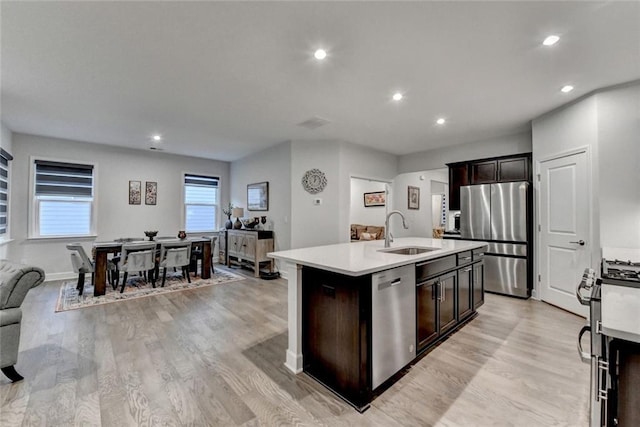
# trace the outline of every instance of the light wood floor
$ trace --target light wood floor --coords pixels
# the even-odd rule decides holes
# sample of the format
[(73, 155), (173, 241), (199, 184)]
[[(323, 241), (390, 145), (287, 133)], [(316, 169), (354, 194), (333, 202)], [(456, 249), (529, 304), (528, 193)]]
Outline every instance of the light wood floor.
[(249, 277), (244, 281), (54, 314), (59, 283), (49, 283), (31, 291), (24, 304), (21, 348), (17, 369), (26, 379), (13, 385), (0, 374), (0, 426), (26, 425), (55, 426), (85, 425), (128, 426), (184, 425), (263, 426), (293, 425), (450, 426), (514, 426), (587, 425), (589, 368), (579, 360), (575, 346), (577, 333), (585, 320), (543, 303), (489, 295), (478, 317), (416, 364), (402, 379), (374, 401), (371, 408), (361, 415), (304, 374), (294, 376), (283, 367), (287, 339), (286, 316), (286, 280), (262, 281)]

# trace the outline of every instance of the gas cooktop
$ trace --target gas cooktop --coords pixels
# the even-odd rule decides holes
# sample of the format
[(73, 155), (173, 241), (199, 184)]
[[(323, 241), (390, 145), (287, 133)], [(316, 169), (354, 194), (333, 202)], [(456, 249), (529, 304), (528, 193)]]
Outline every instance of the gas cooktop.
[[(625, 286), (640, 287), (640, 258), (632, 258), (638, 256), (636, 250), (616, 250), (609, 248), (603, 248), (602, 273), (601, 275), (603, 282)], [(612, 258), (608, 258), (611, 256), (625, 256), (626, 259)]]

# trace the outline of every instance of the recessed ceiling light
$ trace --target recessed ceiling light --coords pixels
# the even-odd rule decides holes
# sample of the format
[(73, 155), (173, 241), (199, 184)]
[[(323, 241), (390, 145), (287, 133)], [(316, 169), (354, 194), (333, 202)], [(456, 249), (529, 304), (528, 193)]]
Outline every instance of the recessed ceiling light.
[(446, 120), (443, 118), (438, 118), (436, 121), (436, 122), (438, 125), (442, 125), (445, 124)]
[(399, 92), (393, 94), (392, 99), (396, 101), (399, 101), (403, 99), (403, 94)]
[(544, 39), (543, 44), (545, 46), (551, 46), (555, 44), (559, 41), (560, 37), (556, 35), (550, 35)]
[(561, 88), (561, 92), (566, 93), (571, 92), (574, 88), (574, 87), (570, 85), (566, 85)]
[(157, 141), (161, 141), (162, 138), (161, 135), (157, 134), (152, 136), (152, 139), (157, 142)]
[(319, 60), (322, 60), (326, 58), (327, 54), (325, 50), (323, 49), (317, 49), (314, 54), (314, 57)]

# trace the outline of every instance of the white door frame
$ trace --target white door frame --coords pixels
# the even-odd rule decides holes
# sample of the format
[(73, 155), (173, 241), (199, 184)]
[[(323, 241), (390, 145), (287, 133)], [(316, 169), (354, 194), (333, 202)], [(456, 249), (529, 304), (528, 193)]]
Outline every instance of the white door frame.
[(535, 162), (535, 172), (534, 183), (535, 195), (534, 200), (535, 206), (535, 222), (534, 231), (535, 237), (534, 242), (536, 259), (535, 262), (534, 279), (533, 298), (543, 301), (543, 287), (540, 286), (540, 267), (542, 251), (540, 243), (540, 221), (541, 217), (540, 184), (540, 177), (541, 163), (577, 154), (586, 153), (587, 193), (587, 198), (589, 209), (588, 222), (589, 242), (593, 243), (591, 247), (591, 253), (589, 254), (590, 268), (593, 268), (594, 262), (599, 252), (599, 238), (595, 240), (594, 219), (594, 196), (593, 168), (592, 166), (593, 162), (591, 146), (585, 145), (545, 156), (537, 159)]

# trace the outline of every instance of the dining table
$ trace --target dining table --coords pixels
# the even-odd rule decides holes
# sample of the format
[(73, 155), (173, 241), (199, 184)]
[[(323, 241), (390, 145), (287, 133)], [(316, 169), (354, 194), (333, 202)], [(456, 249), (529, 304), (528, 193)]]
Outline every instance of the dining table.
[[(95, 242), (93, 246), (95, 257), (94, 296), (100, 296), (105, 295), (106, 290), (107, 264), (107, 258), (108, 254), (117, 254), (121, 252), (123, 244), (128, 243), (120, 239), (112, 241)], [(205, 237), (188, 237), (183, 240), (191, 241), (192, 246), (192, 250), (199, 249), (203, 255), (200, 275), (202, 279), (207, 279), (211, 277), (211, 255), (212, 251), (211, 244), (211, 238)], [(155, 242), (159, 250), (162, 243), (162, 239)]]

